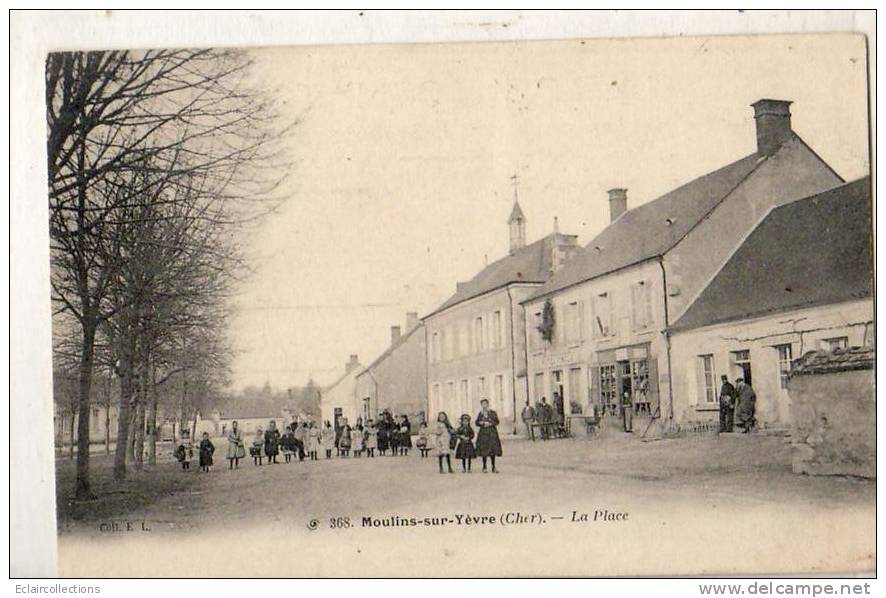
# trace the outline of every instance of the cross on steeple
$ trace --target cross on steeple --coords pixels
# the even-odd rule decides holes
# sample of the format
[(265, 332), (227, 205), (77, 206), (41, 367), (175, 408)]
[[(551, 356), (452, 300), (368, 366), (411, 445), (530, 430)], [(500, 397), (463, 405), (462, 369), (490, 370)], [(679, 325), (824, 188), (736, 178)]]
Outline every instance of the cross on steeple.
[(517, 202), (518, 193), (519, 179), (518, 175), (515, 170), (513, 175), (510, 177), (514, 190), (514, 201)]

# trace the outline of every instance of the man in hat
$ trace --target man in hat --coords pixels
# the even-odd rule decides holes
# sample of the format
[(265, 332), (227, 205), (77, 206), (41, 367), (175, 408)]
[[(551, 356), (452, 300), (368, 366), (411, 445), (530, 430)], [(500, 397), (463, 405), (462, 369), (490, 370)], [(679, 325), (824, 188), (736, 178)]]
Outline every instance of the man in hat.
[(721, 378), (722, 383), (719, 396), (720, 420), (720, 425), (719, 430), (721, 433), (732, 432), (734, 421), (735, 397), (736, 389), (728, 380), (727, 375), (722, 375)]

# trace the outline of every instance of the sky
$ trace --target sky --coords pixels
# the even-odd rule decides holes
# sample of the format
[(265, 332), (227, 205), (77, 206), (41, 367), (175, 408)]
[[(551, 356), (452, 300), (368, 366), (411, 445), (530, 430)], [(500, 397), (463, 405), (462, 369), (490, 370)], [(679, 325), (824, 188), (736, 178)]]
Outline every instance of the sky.
[(561, 232), (576, 234), (584, 245), (608, 223), (607, 189), (627, 187), (629, 208), (645, 203), (688, 181), (755, 151), (752, 103), (761, 98), (792, 99), (793, 129), (847, 181), (868, 174), (866, 48), (860, 35), (809, 35), (492, 43), (323, 46), (256, 49), (254, 78), (278, 100), (285, 118), (300, 120), (287, 139), (293, 157), (286, 185), (287, 202), (250, 234), (247, 244), (253, 272), (238, 291), (229, 335), (236, 355), (233, 365), (233, 387), (266, 383), (282, 389), (313, 379), (325, 385), (342, 374), (349, 354), (357, 354), (365, 366), (390, 344), (390, 325), (404, 325), (406, 311), (428, 314), (485, 264), (507, 255), (508, 219), (514, 196), (511, 177), (517, 173), (519, 200), (527, 219), (528, 243), (552, 231), (556, 215)]

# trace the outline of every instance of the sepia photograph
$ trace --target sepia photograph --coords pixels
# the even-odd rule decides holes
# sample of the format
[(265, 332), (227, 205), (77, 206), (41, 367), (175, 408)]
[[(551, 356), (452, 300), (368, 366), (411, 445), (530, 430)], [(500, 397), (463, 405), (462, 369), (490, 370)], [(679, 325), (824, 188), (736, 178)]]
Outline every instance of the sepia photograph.
[[(876, 570), (876, 435), (871, 40), (858, 32), (520, 39), (479, 42), (302, 44), (129, 47), (57, 47), (42, 57), (44, 130), (45, 196), (27, 198), (45, 212), (46, 325), (51, 325), (51, 437), (25, 437), (52, 452), (59, 578), (378, 577), (873, 576)], [(499, 13), (488, 26), (507, 29), (509, 13)]]

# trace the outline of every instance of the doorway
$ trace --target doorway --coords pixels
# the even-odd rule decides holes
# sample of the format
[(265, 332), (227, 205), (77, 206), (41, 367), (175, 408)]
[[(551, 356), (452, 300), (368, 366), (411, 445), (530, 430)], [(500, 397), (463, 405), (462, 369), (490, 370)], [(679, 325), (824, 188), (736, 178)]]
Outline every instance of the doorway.
[(752, 371), (749, 350), (741, 350), (732, 352), (733, 363), (739, 377), (741, 377), (748, 385), (752, 386)]
[(630, 361), (620, 361), (618, 364), (618, 369), (620, 376), (619, 394), (618, 399), (619, 403), (623, 403), (625, 394), (627, 392), (629, 397), (633, 397), (633, 384), (631, 366)]
[(556, 370), (552, 372), (552, 378), (551, 382), (552, 386), (552, 405), (554, 409), (557, 420), (562, 423), (565, 414), (564, 405), (564, 399), (563, 374), (562, 370)]

